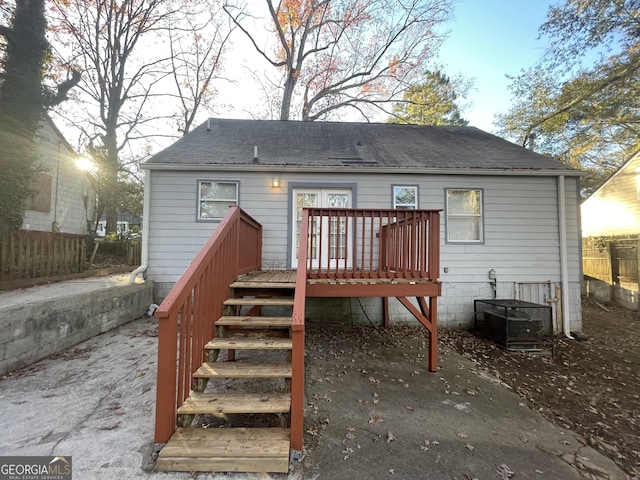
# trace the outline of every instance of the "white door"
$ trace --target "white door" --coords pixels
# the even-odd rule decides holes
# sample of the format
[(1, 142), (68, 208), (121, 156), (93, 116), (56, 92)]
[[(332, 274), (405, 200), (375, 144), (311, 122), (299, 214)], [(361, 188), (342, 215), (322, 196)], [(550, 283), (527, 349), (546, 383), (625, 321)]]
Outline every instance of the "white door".
[[(325, 217), (322, 227), (318, 218), (312, 228), (312, 233), (314, 237), (308, 253), (312, 260), (312, 267), (318, 267), (318, 261), (322, 257), (324, 266), (328, 258), (330, 268), (351, 268), (351, 259), (347, 257), (347, 241), (351, 242), (351, 235), (347, 236), (349, 226), (346, 219), (340, 219), (332, 218), (331, 225)], [(352, 191), (348, 189), (308, 188), (300, 188), (293, 191), (292, 217), (294, 224), (292, 230), (292, 268), (297, 268), (302, 214), (302, 209), (306, 207), (335, 208), (351, 208), (352, 202)], [(320, 231), (324, 238), (320, 241)]]

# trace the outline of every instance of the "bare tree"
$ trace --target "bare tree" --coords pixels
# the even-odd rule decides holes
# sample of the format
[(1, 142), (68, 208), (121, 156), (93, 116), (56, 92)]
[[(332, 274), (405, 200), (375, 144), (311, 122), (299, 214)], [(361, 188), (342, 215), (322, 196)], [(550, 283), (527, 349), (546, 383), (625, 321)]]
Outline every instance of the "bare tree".
[(181, 12), (179, 19), (173, 18), (168, 26), (171, 68), (178, 104), (178, 130), (184, 135), (188, 134), (201, 107), (212, 108), (217, 92), (212, 82), (222, 78), (223, 56), (229, 44), (229, 39), (235, 27), (228, 19), (217, 0), (198, 4)]
[(304, 120), (314, 120), (324, 118), (336, 110), (348, 107), (356, 109), (366, 118), (365, 106), (373, 106), (386, 112), (392, 103), (401, 99), (403, 91), (421, 75), (427, 62), (440, 45), (442, 38), (436, 28), (450, 18), (451, 8), (448, 0), (281, 0), (276, 6), (272, 0), (265, 0), (276, 43), (275, 51), (271, 52), (258, 41), (256, 33), (244, 25), (250, 14), (246, 6), (227, 4), (224, 9), (251, 42), (258, 53), (282, 73), (282, 95), (280, 119), (289, 120), (294, 103), (300, 104), (299, 116)]
[(116, 228), (118, 177), (120, 169), (119, 153), (130, 141), (146, 137), (140, 128), (164, 114), (149, 114), (151, 104), (156, 97), (155, 87), (167, 74), (167, 56), (154, 47), (154, 42), (159, 42), (157, 33), (165, 28), (165, 20), (174, 13), (168, 0), (54, 0), (54, 11), (57, 37), (71, 54), (67, 61), (83, 73), (79, 88), (81, 92), (79, 96), (85, 106), (85, 118), (73, 123), (81, 129), (88, 140), (89, 148), (96, 152), (105, 176), (106, 192), (107, 233), (114, 232)]

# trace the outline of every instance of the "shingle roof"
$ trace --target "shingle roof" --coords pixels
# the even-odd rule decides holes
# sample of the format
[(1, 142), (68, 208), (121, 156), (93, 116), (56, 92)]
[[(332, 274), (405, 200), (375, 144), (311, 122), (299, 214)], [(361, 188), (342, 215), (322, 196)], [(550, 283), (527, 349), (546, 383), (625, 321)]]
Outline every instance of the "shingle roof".
[[(456, 169), (541, 170), (572, 170), (565, 165), (546, 156), (540, 155), (474, 127), (398, 125), (394, 124), (249, 120), (217, 119), (212, 118), (147, 161), (148, 168), (164, 164), (240, 166), (244, 165), (326, 167), (347, 167), (360, 166), (367, 169), (386, 168), (410, 169), (415, 168)], [(257, 162), (254, 158), (254, 150), (257, 146)]]

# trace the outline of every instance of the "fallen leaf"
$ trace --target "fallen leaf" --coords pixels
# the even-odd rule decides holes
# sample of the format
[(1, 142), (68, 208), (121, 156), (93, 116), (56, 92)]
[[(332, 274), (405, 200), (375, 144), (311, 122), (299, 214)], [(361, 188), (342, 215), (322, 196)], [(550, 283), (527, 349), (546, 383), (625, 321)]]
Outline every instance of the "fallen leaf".
[(117, 422), (115, 423), (107, 424), (97, 428), (99, 428), (99, 430), (112, 430), (118, 427), (120, 423), (121, 422)]
[(514, 472), (505, 464), (501, 464), (496, 470), (498, 474), (502, 480), (507, 480), (513, 476)]

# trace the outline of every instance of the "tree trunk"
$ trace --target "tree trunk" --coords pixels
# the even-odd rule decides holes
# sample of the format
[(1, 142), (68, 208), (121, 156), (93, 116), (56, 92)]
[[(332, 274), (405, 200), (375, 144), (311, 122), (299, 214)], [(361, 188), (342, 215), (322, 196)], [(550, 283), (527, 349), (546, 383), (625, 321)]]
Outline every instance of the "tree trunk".
[(291, 70), (284, 86), (284, 90), (283, 94), (281, 107), (280, 120), (290, 120), (290, 115), (291, 103), (294, 90), (297, 83), (297, 74), (295, 70)]
[(38, 154), (37, 149), (37, 132), (44, 113), (42, 89), (42, 79), (43, 63), (49, 47), (45, 37), (46, 25), (43, 0), (25, 0), (16, 2), (11, 28), (3, 27), (0, 33), (6, 42), (3, 81), (0, 94), (0, 164), (3, 168), (0, 180), (0, 231), (16, 230), (21, 227), (27, 198), (34, 193), (32, 189), (32, 181), (37, 169)]
[(105, 234), (117, 233), (118, 188), (118, 172), (119, 168), (118, 161), (117, 136), (115, 128), (108, 128), (108, 132), (103, 139), (106, 152), (106, 163), (104, 167), (106, 171), (105, 186), (105, 205), (106, 221)]

